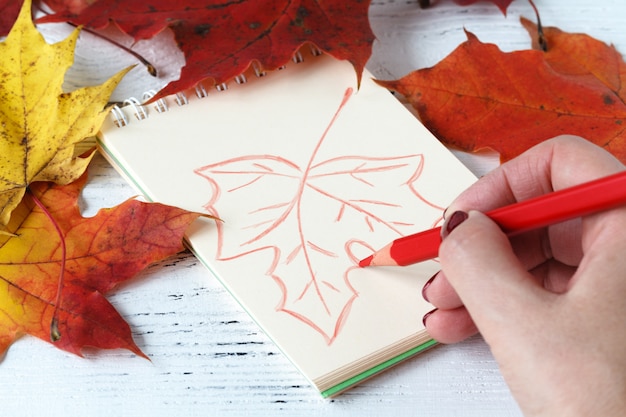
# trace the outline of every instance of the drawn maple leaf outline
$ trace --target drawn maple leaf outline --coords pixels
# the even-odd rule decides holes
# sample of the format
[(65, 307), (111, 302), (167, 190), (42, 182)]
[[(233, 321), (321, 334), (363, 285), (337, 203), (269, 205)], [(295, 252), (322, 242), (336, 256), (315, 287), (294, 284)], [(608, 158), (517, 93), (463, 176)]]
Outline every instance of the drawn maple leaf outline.
[[(193, 171), (208, 180), (213, 191), (210, 201), (204, 207), (210, 213), (238, 225), (235, 233), (226, 233), (222, 224), (217, 223), (218, 239), (217, 259), (224, 262), (260, 251), (271, 251), (273, 258), (265, 274), (271, 277), (281, 289), (282, 295), (276, 310), (291, 315), (320, 333), (329, 345), (336, 339), (349, 316), (352, 305), (358, 294), (349, 281), (349, 274), (359, 264), (354, 247), (360, 245), (370, 254), (375, 249), (368, 243), (373, 237), (393, 239), (415, 231), (415, 212), (423, 213), (426, 207), (432, 209), (433, 224), (440, 220), (442, 208), (430, 203), (420, 195), (414, 186), (422, 171), (424, 159), (422, 154), (387, 157), (355, 156), (340, 156), (317, 163), (316, 156), (328, 132), (352, 94), (352, 89), (348, 89), (341, 104), (316, 146), (305, 166), (276, 155), (245, 155), (201, 167)], [(414, 206), (406, 207), (406, 192), (414, 195)], [(225, 215), (219, 213), (221, 206), (229, 207)]]

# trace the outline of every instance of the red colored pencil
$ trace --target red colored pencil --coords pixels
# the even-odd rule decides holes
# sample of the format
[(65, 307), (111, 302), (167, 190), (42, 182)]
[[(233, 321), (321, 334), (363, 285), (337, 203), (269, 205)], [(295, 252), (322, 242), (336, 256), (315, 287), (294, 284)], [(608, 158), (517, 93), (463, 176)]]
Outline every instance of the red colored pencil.
[[(610, 209), (626, 204), (626, 170), (619, 173), (569, 188), (550, 193), (487, 212), (486, 215), (496, 222), (505, 233), (510, 236), (590, 214)], [(441, 240), (441, 227), (428, 230), (397, 239), (375, 253), (359, 262), (359, 266), (363, 267), (372, 266), (404, 266), (434, 258), (438, 255), (438, 251)]]

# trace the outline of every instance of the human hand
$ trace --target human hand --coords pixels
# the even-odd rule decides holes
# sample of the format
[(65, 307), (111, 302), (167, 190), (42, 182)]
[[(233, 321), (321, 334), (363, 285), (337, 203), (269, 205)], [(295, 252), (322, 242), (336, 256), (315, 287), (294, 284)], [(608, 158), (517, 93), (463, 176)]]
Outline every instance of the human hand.
[(624, 170), (624, 166), (607, 152), (585, 140), (569, 136), (546, 141), (488, 174), (459, 196), (447, 210), (444, 228), (450, 231), (440, 246), (439, 257), (442, 270), (425, 286), (423, 294), (437, 309), (424, 317), (427, 329), (434, 339), (444, 343), (458, 342), (480, 331), (489, 346), (514, 396), (527, 416), (555, 416), (626, 415), (626, 234), (626, 206), (530, 232), (509, 239), (483, 212)]

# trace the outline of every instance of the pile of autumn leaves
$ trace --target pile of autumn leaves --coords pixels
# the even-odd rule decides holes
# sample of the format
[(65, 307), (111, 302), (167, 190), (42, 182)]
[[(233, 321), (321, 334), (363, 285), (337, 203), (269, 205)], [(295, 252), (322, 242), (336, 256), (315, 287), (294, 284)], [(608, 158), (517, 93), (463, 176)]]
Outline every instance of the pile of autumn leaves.
[[(0, 43), (0, 247), (0, 355), (16, 339), (26, 333), (50, 341), (51, 329), (60, 334), (56, 347), (78, 354), (85, 345), (101, 348), (125, 348), (145, 357), (133, 341), (129, 326), (103, 296), (147, 266), (182, 249), (182, 233), (200, 215), (168, 206), (129, 201), (86, 220), (79, 212), (77, 198), (86, 180), (84, 173), (93, 154), (75, 156), (75, 145), (96, 133), (107, 114), (107, 100), (126, 70), (101, 85), (63, 94), (61, 88), (66, 70), (71, 66), (78, 31), (58, 44), (48, 45), (32, 23), (30, 0), (26, 1), (6, 40)], [(626, 103), (626, 67), (620, 54), (614, 48), (583, 34), (566, 34), (555, 28), (543, 28), (542, 41), (547, 50), (539, 49), (538, 28), (528, 20), (521, 20), (533, 39), (535, 49), (505, 53), (467, 33), (468, 40), (433, 68), (418, 70), (397, 81), (379, 81), (382, 86), (398, 91), (411, 101), (425, 125), (445, 144), (468, 151), (490, 148), (500, 152), (502, 160), (510, 159), (536, 143), (560, 134), (578, 134), (604, 147), (626, 162)], [(239, 74), (255, 59), (267, 71), (283, 66), (304, 43), (311, 43), (336, 58), (351, 61), (359, 78), (369, 56), (374, 38), (367, 17), (369, 2), (319, 1), (315, 10), (307, 10), (297, 1), (274, 0), (263, 2), (262, 14), (247, 2), (235, 3), (230, 13), (201, 16), (205, 24), (190, 20), (199, 16), (192, 7), (207, 11), (214, 0), (204, 0), (173, 12), (161, 21), (151, 15), (154, 4), (171, 5), (169, 0), (155, 0), (148, 6), (137, 0), (73, 1), (80, 10), (66, 9), (64, 0), (52, 0), (60, 12), (42, 20), (68, 21), (94, 28), (104, 27), (112, 18), (123, 31), (137, 39), (149, 38), (178, 18), (175, 34), (188, 60), (179, 80), (167, 86), (160, 94), (175, 93), (208, 77), (219, 84)], [(490, 0), (504, 12), (512, 0)], [(107, 6), (115, 12), (110, 16), (101, 11)], [(473, 0), (454, 0), (469, 5)], [(279, 51), (267, 45), (282, 45)]]

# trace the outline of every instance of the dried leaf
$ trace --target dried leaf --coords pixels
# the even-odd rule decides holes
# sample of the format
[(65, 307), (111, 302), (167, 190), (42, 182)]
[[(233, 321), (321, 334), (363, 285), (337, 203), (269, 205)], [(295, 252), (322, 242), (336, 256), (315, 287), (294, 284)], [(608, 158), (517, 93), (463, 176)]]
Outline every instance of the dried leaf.
[[(77, 203), (78, 195), (86, 180), (86, 173), (76, 182), (63, 186), (40, 182), (31, 186), (32, 191), (48, 209), (64, 235), (67, 251), (65, 275), (57, 325), (62, 337), (54, 344), (59, 348), (79, 355), (85, 346), (107, 349), (124, 348), (145, 357), (133, 341), (129, 326), (103, 295), (134, 276), (148, 265), (181, 250), (183, 234), (189, 224), (200, 215), (172, 207), (130, 200), (112, 209), (100, 210), (95, 217), (82, 218)], [(28, 197), (16, 208), (8, 229), (16, 236), (0, 236), (0, 355), (4, 352), (14, 340), (24, 334), (29, 334), (50, 342), (50, 326), (53, 314), (62, 262), (60, 239), (52, 222)]]
[[(434, 67), (416, 71), (396, 81), (379, 81), (379, 83), (406, 96), (417, 111), (424, 124), (444, 143), (468, 151), (490, 148), (499, 152), (503, 161), (510, 159), (543, 140), (562, 134), (573, 134), (582, 136), (610, 151), (626, 163), (626, 105), (615, 90), (620, 83), (623, 61), (612, 52), (612, 48), (603, 48), (616, 63), (601, 71), (602, 79), (597, 78), (591, 71), (579, 69), (573, 70), (572, 63), (562, 60), (569, 55), (568, 51), (559, 51), (559, 43), (553, 41), (549, 57), (541, 51), (531, 50), (504, 53), (495, 45), (481, 43), (473, 34), (467, 33), (469, 39)], [(588, 44), (587, 58), (598, 55), (600, 43)], [(558, 73), (555, 68), (570, 68), (564, 73)], [(583, 53), (578, 59), (586, 61)]]
[(259, 64), (260, 70), (273, 70), (286, 64), (303, 44), (311, 43), (336, 58), (347, 60), (353, 64), (359, 78), (370, 55), (374, 36), (369, 25), (368, 14), (370, 0), (345, 1), (327, 0), (312, 1), (260, 0), (237, 2), (225, 2), (218, 0), (186, 1), (156, 0), (147, 3), (143, 0), (96, 0), (77, 13), (65, 10), (40, 20), (41, 22), (66, 21), (96, 29), (105, 28), (111, 20), (125, 32), (137, 40), (150, 38), (167, 27), (171, 27), (178, 43), (186, 58), (186, 65), (182, 70), (180, 79), (171, 83), (162, 90), (161, 95), (171, 94), (194, 86), (203, 79), (212, 78), (216, 84), (221, 84), (244, 72), (255, 62)]

